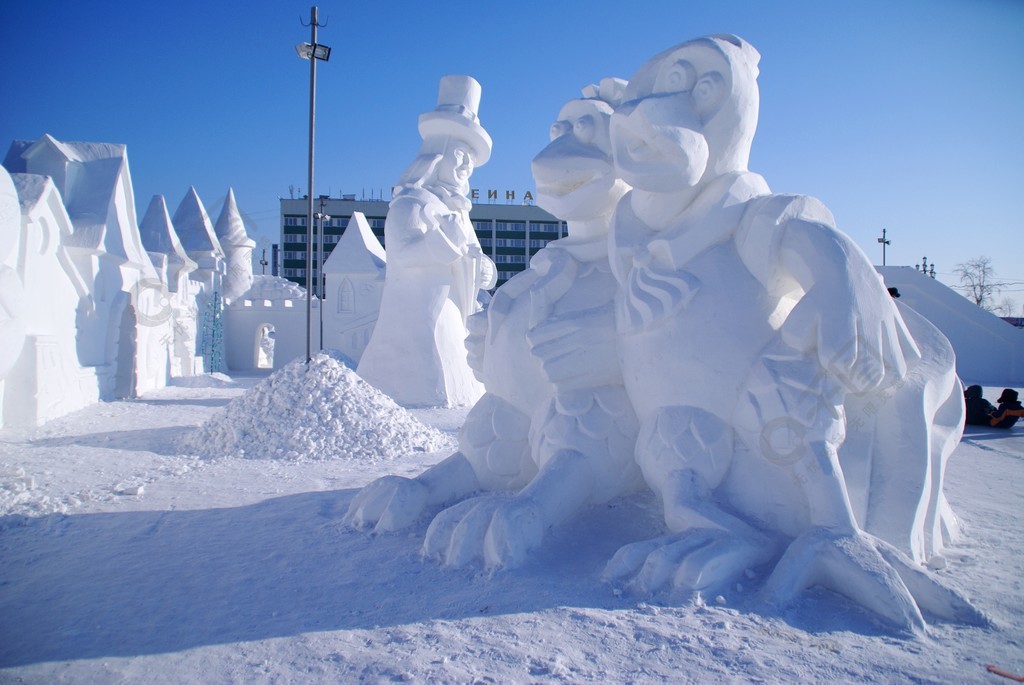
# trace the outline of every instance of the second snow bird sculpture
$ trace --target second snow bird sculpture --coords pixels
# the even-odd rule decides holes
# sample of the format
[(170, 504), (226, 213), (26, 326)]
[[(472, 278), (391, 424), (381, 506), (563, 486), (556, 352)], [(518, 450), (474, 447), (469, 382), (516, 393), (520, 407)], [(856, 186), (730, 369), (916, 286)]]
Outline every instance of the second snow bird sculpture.
[(484, 393), (468, 365), (465, 341), (467, 336), (466, 319), (479, 309), (478, 294), (495, 286), (497, 273), (493, 262), (482, 252), (470, 219), (469, 180), (474, 168), (487, 162), (493, 142), (477, 117), (481, 93), (480, 83), (468, 76), (445, 76), (440, 81), (438, 103), (435, 110), (419, 116), (419, 131), (423, 140), (417, 157), (398, 182), (396, 193), (390, 204), (385, 226), (387, 268), (378, 321), (357, 369), (359, 375), (404, 406), (470, 406)]
[(984, 624), (985, 617), (924, 567), (942, 565), (941, 549), (956, 533), (956, 520), (942, 493), (943, 468), (962, 431), (963, 404), (948, 341), (924, 319), (894, 303), (866, 255), (843, 234), (821, 202), (805, 196), (772, 194), (764, 179), (746, 168), (759, 109), (757, 50), (736, 36), (710, 36), (689, 41), (652, 57), (625, 85), (609, 78), (563, 108), (552, 131), (552, 143), (533, 160), (540, 204), (570, 223), (570, 237), (550, 244), (498, 293), (471, 343), (488, 395), (473, 409), (460, 438), (460, 452), (414, 479), (385, 477), (355, 496), (346, 517), (352, 525), (390, 531), (408, 525), (430, 506), (446, 505), (428, 528), (423, 551), (449, 565), (516, 566), (542, 541), (546, 530), (586, 507), (646, 486), (660, 498), (666, 534), (622, 547), (607, 564), (603, 577), (645, 593), (667, 588), (727, 594), (749, 570), (769, 572), (761, 590), (768, 604), (786, 604), (812, 585), (825, 586), (852, 599), (898, 628), (922, 631), (925, 614), (947, 620)]

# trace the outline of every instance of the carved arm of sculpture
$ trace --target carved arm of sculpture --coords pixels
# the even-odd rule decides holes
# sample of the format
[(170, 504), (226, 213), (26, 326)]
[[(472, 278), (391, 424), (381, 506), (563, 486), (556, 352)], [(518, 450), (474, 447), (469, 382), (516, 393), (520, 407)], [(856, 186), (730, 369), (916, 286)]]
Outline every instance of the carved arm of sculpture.
[(464, 244), (460, 245), (457, 241), (460, 236), (461, 229), (458, 225), (458, 218), (449, 214), (437, 217), (437, 223), (426, 227), (423, 238), (425, 243), (433, 257), (442, 264), (450, 264), (466, 254), (466, 248)]
[(815, 354), (821, 366), (830, 372), (852, 392), (862, 392), (904, 377), (908, 359), (917, 358), (920, 354), (881, 279), (868, 258), (852, 240), (834, 227), (831, 215), (816, 199), (804, 197), (774, 196), (754, 203), (736, 239), (739, 251), (748, 267), (775, 297), (790, 298), (795, 304), (782, 323), (780, 330), (783, 341), (792, 348), (808, 354)]
[(425, 251), (429, 259), (446, 265), (452, 263), (465, 254), (465, 248), (456, 243), (450, 235), (457, 239), (461, 228), (452, 225), (458, 219), (449, 212), (437, 213), (440, 202), (426, 191), (417, 188), (403, 191), (403, 195), (393, 200), (389, 209), (387, 223), (388, 241), (397, 239), (403, 246), (402, 254), (407, 254), (409, 264), (422, 265)]

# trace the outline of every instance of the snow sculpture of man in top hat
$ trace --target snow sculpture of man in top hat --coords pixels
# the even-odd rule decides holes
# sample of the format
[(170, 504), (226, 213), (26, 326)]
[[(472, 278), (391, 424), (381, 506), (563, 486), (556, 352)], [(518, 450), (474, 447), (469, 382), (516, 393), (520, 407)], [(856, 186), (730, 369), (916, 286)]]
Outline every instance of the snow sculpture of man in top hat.
[(437, 108), (419, 117), (419, 133), (423, 139), (419, 154), (398, 182), (385, 225), (385, 239), (388, 261), (379, 317), (357, 370), (359, 375), (404, 406), (464, 406), (473, 404), (484, 392), (468, 365), (465, 341), (467, 334), (466, 321), (479, 307), (477, 298), (480, 290), (494, 287), (497, 272), (492, 261), (482, 253), (469, 217), (470, 203), (468, 182), (474, 168), (488, 161), (492, 145), (490, 137), (478, 121), (477, 113), (481, 92), (480, 83), (468, 76), (444, 76), (440, 82)]
[[(830, 211), (811, 197), (772, 194), (763, 178), (746, 169), (758, 113), (757, 50), (736, 36), (713, 36), (691, 40), (653, 57), (632, 78), (611, 126), (616, 172), (634, 188), (620, 203), (611, 229), (612, 265), (621, 286), (617, 320), (625, 386), (641, 424), (635, 455), (648, 484), (659, 496), (670, 535), (623, 547), (605, 572), (648, 591), (667, 585), (690, 590), (716, 591), (730, 586), (747, 569), (777, 560), (765, 589), (771, 601), (784, 602), (814, 583), (830, 587), (901, 627), (923, 629), (922, 611), (967, 622), (984, 621), (964, 599), (940, 584), (893, 544), (869, 533), (857, 519), (839, 456), (848, 425), (844, 407), (857, 394), (883, 398), (881, 391), (898, 388), (920, 353), (879, 277), (862, 251), (835, 227)], [(922, 517), (945, 506), (929, 489), (942, 478), (929, 470), (928, 446), (923, 444), (925, 459), (901, 474), (891, 461), (882, 465), (912, 483), (906, 491)]]

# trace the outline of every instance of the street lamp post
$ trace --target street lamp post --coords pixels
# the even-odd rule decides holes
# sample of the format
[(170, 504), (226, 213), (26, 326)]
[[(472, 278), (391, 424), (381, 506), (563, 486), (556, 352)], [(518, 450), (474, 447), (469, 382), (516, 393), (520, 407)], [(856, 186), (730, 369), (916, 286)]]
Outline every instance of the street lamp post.
[(319, 195), (320, 212), (315, 215), (319, 222), (318, 261), (317, 292), (319, 299), (319, 317), (320, 333), (319, 340), (321, 352), (323, 349), (323, 312), (325, 297), (324, 293), (325, 287), (324, 262), (324, 234), (326, 222), (330, 220), (331, 216), (324, 213), (324, 208), (329, 196)]
[(882, 265), (885, 266), (886, 264), (886, 246), (891, 245), (891, 240), (886, 238), (886, 229), (883, 227), (882, 236), (876, 240), (882, 245), (883, 255)]
[(311, 358), (311, 313), (312, 241), (314, 213), (313, 207), (314, 166), (315, 114), (316, 84), (316, 64), (318, 60), (328, 61), (331, 48), (317, 43), (318, 8), (314, 5), (311, 9), (311, 39), (309, 43), (299, 43), (295, 47), (297, 53), (301, 58), (310, 60), (310, 96), (309, 119), (308, 180), (307, 192), (308, 204), (307, 210), (306, 273), (307, 306), (306, 327), (306, 339), (307, 365)]

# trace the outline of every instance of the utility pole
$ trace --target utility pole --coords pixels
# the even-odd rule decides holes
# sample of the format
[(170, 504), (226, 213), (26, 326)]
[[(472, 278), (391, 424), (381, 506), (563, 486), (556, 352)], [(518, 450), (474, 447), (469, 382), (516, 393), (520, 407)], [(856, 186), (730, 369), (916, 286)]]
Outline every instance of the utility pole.
[(882, 233), (882, 237), (878, 238), (878, 242), (882, 245), (883, 256), (882, 265), (885, 266), (886, 264), (886, 246), (890, 245), (892, 241), (886, 238), (886, 230), (887, 229), (883, 228)]

